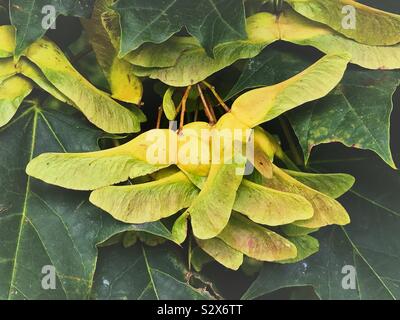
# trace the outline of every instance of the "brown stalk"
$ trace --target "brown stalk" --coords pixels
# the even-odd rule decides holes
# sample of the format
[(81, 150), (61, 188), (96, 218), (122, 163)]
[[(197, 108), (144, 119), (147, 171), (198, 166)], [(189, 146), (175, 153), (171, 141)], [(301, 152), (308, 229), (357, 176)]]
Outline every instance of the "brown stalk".
[(163, 109), (161, 105), (158, 109), (158, 113), (157, 118), (156, 128), (158, 129), (160, 128), (161, 120), (163, 112)]
[(214, 118), (216, 123), (217, 119), (215, 113), (214, 108), (211, 101), (210, 100), (208, 96), (205, 96), (205, 98), (210, 110), (210, 113), (212, 114), (213, 120)]
[(207, 117), (209, 120), (210, 124), (215, 124), (216, 122), (215, 115), (214, 118), (211, 112), (207, 102), (205, 98), (202, 90), (200, 85), (198, 84), (197, 83), (197, 88), (202, 102), (204, 107), (205, 113)]
[(219, 103), (224, 109), (227, 113), (228, 112), (230, 111), (229, 107), (228, 107), (220, 96), (216, 91), (214, 86), (213, 86), (207, 82), (206, 81), (202, 81), (202, 82), (213, 94)]
[(183, 96), (181, 103), (181, 108), (180, 121), (179, 132), (181, 132), (183, 128), (184, 122), (184, 118), (186, 110), (186, 104), (188, 97), (189, 94), (192, 86), (188, 86)]

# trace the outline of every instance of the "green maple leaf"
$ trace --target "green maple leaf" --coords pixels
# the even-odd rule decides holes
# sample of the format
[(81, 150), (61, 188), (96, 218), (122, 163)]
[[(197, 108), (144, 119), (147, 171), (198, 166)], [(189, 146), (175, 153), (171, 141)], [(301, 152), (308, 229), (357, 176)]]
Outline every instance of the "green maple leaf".
[(375, 151), (389, 166), (395, 167), (390, 148), (390, 117), (393, 107), (392, 97), (400, 83), (400, 73), (395, 71), (348, 71), (338, 87), (329, 95), (304, 107), (300, 110), (290, 112), (288, 116), (302, 147), (306, 161), (308, 160), (312, 148), (320, 143), (341, 142), (347, 146)]
[(158, 0), (149, 2), (145, 0), (120, 0), (112, 7), (120, 14), (121, 30), (121, 42), (120, 55), (123, 56), (135, 49), (145, 42), (162, 43), (184, 27), (193, 36), (197, 38), (211, 56), (214, 48), (217, 44), (246, 38), (244, 6), (241, 0), (201, 0), (197, 1), (177, 0)]
[[(215, 293), (209, 288), (210, 284), (198, 275), (190, 272), (187, 269), (178, 251), (174, 248), (164, 246), (152, 248), (142, 245), (137, 245), (127, 249), (117, 246), (101, 249), (99, 257), (98, 267), (96, 271), (93, 289), (91, 294), (94, 299), (167, 300), (206, 300), (213, 299)], [(193, 279), (197, 279), (198, 287), (196, 287), (191, 283)]]
[[(102, 135), (101, 131), (92, 129), (76, 113), (72, 115), (50, 110), (36, 105), (26, 108), (22, 108), (13, 121), (0, 129), (0, 146), (2, 151), (0, 155), (0, 206), (1, 210), (0, 223), (0, 299), (83, 299), (88, 297), (93, 283), (93, 276), (96, 265), (97, 251), (96, 245), (105, 241), (113, 235), (126, 230), (145, 231), (171, 239), (169, 231), (160, 223), (139, 225), (120, 224), (88, 203), (86, 194), (53, 187), (29, 177), (25, 174), (25, 167), (31, 158), (45, 151), (85, 151), (98, 149), (97, 142)], [(56, 274), (56, 290), (43, 290), (41, 283), (43, 277), (42, 268), (47, 265), (54, 266)]]
[[(398, 232), (400, 226), (399, 211), (400, 204), (397, 191), (400, 183), (399, 175), (370, 154), (360, 157), (338, 145), (330, 148), (330, 152), (319, 153), (317, 159), (311, 163), (312, 167), (320, 170), (338, 170), (350, 172), (355, 176), (357, 182), (350, 193), (340, 199), (349, 211), (352, 220), (351, 224), (345, 227), (330, 227), (313, 234), (320, 240), (320, 252), (301, 262), (289, 265), (283, 265), (265, 264), (260, 274), (244, 295), (243, 299), (251, 299), (262, 296), (277, 289), (296, 286), (312, 286), (320, 299), (399, 299), (400, 295), (398, 284), (400, 274), (397, 267), (400, 258), (399, 253), (400, 242)], [(350, 284), (350, 270), (355, 270), (351, 276), (355, 276), (352, 289), (345, 286)], [(341, 283), (346, 283), (344, 288)]]
[(67, 15), (81, 17), (89, 17), (95, 0), (86, 0), (88, 1), (77, 0), (10, 0), (10, 15), (12, 23), (16, 29), (16, 46), (15, 53), (18, 57), (31, 43), (40, 38), (46, 33), (47, 29), (43, 28), (42, 22), (46, 15), (47, 14), (42, 12), (45, 6), (54, 6), (56, 16), (61, 15)]

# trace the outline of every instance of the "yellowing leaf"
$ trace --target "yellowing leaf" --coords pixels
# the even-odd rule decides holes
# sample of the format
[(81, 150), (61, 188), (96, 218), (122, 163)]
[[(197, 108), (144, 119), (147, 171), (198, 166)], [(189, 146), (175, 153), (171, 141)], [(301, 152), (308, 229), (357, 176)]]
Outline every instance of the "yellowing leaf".
[(274, 174), (272, 179), (263, 179), (263, 184), (267, 187), (282, 191), (300, 195), (307, 199), (312, 205), (314, 210), (314, 214), (312, 218), (308, 220), (302, 220), (294, 222), (294, 224), (300, 226), (308, 228), (317, 228), (331, 224), (344, 225), (349, 223), (350, 219), (346, 211), (340, 203), (326, 195), (314, 190), (298, 181), (274, 165)]
[(258, 225), (250, 221), (245, 218), (235, 214), (231, 218), (226, 228), (217, 236), (231, 247), (252, 258), (263, 261), (276, 261), (294, 258), (297, 256), (297, 250), (295, 245), (286, 239), (276, 233)]
[[(232, 41), (217, 45), (214, 50), (214, 58), (210, 57), (197, 41), (193, 39), (177, 40), (173, 37), (162, 46), (170, 46), (169, 60), (170, 64), (176, 58), (176, 62), (173, 66), (160, 68), (157, 62), (153, 63), (159, 55), (159, 50), (145, 50), (141, 51), (141, 61), (129, 59), (132, 63), (136, 64), (135, 71), (138, 76), (147, 76), (151, 78), (158, 79), (169, 85), (177, 87), (181, 87), (197, 83), (205, 79), (214, 73), (230, 65), (240, 59), (245, 59), (253, 57), (260, 53), (263, 48), (276, 40), (274, 36), (269, 33), (262, 15), (255, 15), (247, 19), (247, 31), (248, 39)], [(171, 53), (176, 50), (174, 54)]]
[(191, 222), (194, 235), (200, 239), (209, 239), (214, 237), (219, 234), (228, 223), (236, 196), (236, 192), (242, 180), (242, 175), (237, 174), (238, 165), (234, 164), (223, 164), (221, 165), (212, 165), (209, 175), (200, 193), (195, 199), (187, 211), (191, 218)]
[[(132, 58), (128, 59), (134, 66), (135, 73), (139, 76), (146, 76), (160, 80), (172, 86), (186, 86), (201, 81), (217, 71), (240, 59), (247, 59), (255, 56), (266, 46), (278, 40), (283, 40), (302, 45), (312, 45), (328, 55), (347, 52), (351, 62), (370, 69), (391, 69), (400, 68), (400, 45), (394, 46), (377, 46), (359, 43), (346, 37), (324, 25), (306, 18), (295, 12), (290, 7), (283, 11), (279, 17), (265, 12), (247, 18), (247, 27), (248, 39), (230, 42), (218, 45), (215, 49), (214, 59), (210, 58), (194, 38), (172, 38), (161, 45), (151, 44), (144, 44)], [(160, 52), (165, 52), (162, 59), (158, 59)]]
[(258, 126), (254, 128), (254, 155), (253, 159), (249, 159), (257, 170), (265, 177), (269, 178), (272, 177), (272, 162), (276, 153), (280, 154), (282, 152), (280, 147), (274, 138), (261, 127)]
[(280, 263), (286, 264), (287, 263), (295, 263), (303, 260), (315, 253), (318, 252), (319, 248), (319, 244), (318, 240), (312, 237), (307, 235), (302, 235), (304, 236), (292, 237), (288, 237), (288, 241), (289, 240), (296, 246), (297, 250), (297, 255), (295, 258), (278, 261)]
[(174, 102), (172, 98), (174, 91), (174, 89), (172, 88), (168, 88), (164, 95), (163, 100), (163, 110), (168, 120), (174, 120), (177, 114), (176, 109)]
[(134, 73), (133, 66), (127, 62), (119, 59), (115, 58), (112, 63), (109, 75), (109, 81), (113, 99), (115, 99), (140, 105), (142, 99), (143, 93), (143, 86), (141, 81)]
[[(233, 209), (234, 210), (243, 214), (253, 221), (262, 224), (273, 226), (284, 225), (299, 220), (311, 218), (313, 215), (313, 208), (310, 202), (300, 195), (279, 191), (257, 184), (245, 179), (243, 179), (237, 191)], [(202, 189), (207, 178), (189, 174), (185, 172), (187, 176), (198, 188)]]
[[(298, 181), (313, 189), (318, 191), (326, 195), (335, 199), (339, 197), (348, 191), (353, 185), (355, 181), (354, 177), (350, 175), (346, 174), (316, 174), (300, 172), (288, 170), (283, 170)], [(290, 224), (280, 227), (284, 233), (289, 236), (295, 237), (309, 234), (318, 230), (318, 228), (307, 228), (299, 226), (295, 224)]]
[(127, 62), (118, 58), (117, 55), (117, 51), (112, 44), (106, 29), (104, 27), (102, 21), (102, 14), (110, 11), (109, 6), (111, 6), (113, 2), (112, 0), (100, 0), (95, 2), (95, 4), (91, 18), (92, 19), (83, 19), (81, 20), (86, 32), (88, 33), (89, 39), (96, 55), (98, 61), (105, 74), (110, 86), (112, 97), (119, 100), (131, 103), (138, 104), (141, 102), (143, 91), (143, 87), (141, 81), (137, 78), (133, 72), (133, 67)]
[[(349, 38), (354, 39), (361, 43), (372, 45), (392, 45), (400, 43), (400, 15), (398, 15), (382, 11), (351, 0), (285, 0), (298, 12), (308, 18), (325, 24)], [(354, 24), (348, 20), (353, 18)]]
[(27, 80), (18, 76), (14, 76), (0, 83), (0, 127), (3, 126), (9, 122), (15, 114), (25, 97), (32, 91), (32, 87), (31, 83)]
[[(49, 183), (72, 189), (83, 190), (92, 190), (125, 181), (129, 178), (133, 178), (149, 174), (174, 164), (177, 159), (176, 153), (180, 151), (181, 145), (176, 133), (167, 129), (154, 129), (140, 135), (124, 145), (106, 150), (86, 153), (57, 153), (43, 154), (31, 161), (27, 168), (28, 174)], [(202, 164), (198, 165), (178, 163), (179, 167), (189, 170), (194, 167), (196, 172), (206, 176), (210, 168), (210, 164)], [(194, 128), (198, 130), (203, 127), (209, 129), (209, 124), (202, 122), (187, 124), (182, 132), (190, 132), (184, 129)]]
[(55, 44), (47, 40), (41, 39), (34, 43), (27, 49), (26, 56), (41, 69), (46, 78), (76, 106), (83, 112), (90, 122), (107, 132), (114, 133), (118, 133), (135, 132), (140, 130), (140, 121), (137, 115), (131, 112), (113, 100), (105, 93), (96, 88), (76, 71), (61, 51)]
[(14, 52), (15, 46), (15, 30), (13, 26), (7, 25), (2, 25), (4, 26), (0, 26), (0, 58), (3, 58), (12, 57)]
[(313, 207), (305, 198), (299, 195), (279, 191), (259, 185), (244, 179), (239, 188), (233, 209), (248, 216), (254, 222), (267, 225), (274, 226), (286, 224), (299, 220), (303, 220), (311, 218), (313, 215)]
[(327, 54), (343, 53), (346, 52), (351, 56), (350, 62), (361, 66), (368, 69), (395, 69), (400, 68), (400, 44), (391, 46), (381, 46), (365, 44), (357, 42), (335, 31), (321, 23), (310, 20), (299, 14), (290, 8), (286, 8), (279, 16), (278, 18), (273, 14), (265, 12), (257, 14), (258, 19), (265, 29), (258, 31), (262, 38), (269, 39), (269, 43), (282, 40), (305, 46), (312, 46)]
[(63, 102), (71, 103), (60, 91), (51, 84), (40, 70), (40, 69), (24, 58), (22, 56), (16, 65), (16, 68), (20, 74), (30, 79), (35, 83), (41, 88), (46, 91), (50, 94), (55, 98)]
[[(346, 37), (323, 25), (317, 22), (310, 20), (291, 10), (285, 10), (281, 15), (279, 19), (280, 39), (301, 45), (309, 45), (315, 47), (326, 54), (330, 54), (340, 52), (346, 52), (350, 54), (351, 58), (350, 62), (369, 69), (395, 69), (400, 68), (400, 45), (392, 46), (376, 46), (359, 43)], [(378, 32), (374, 31), (369, 34), (370, 39)], [(382, 38), (381, 34), (378, 38)]]
[(205, 240), (195, 239), (200, 248), (203, 250), (217, 261), (227, 268), (234, 270), (238, 270), (241, 265), (242, 265), (243, 261), (243, 254), (240, 252), (230, 247), (221, 240), (216, 238)]
[(172, 67), (176, 65), (181, 55), (186, 51), (191, 49), (195, 49), (199, 50), (199, 44), (194, 38), (188, 37), (173, 37), (168, 40), (160, 44), (146, 43), (139, 48), (131, 52), (124, 57), (125, 60), (136, 66), (147, 68), (161, 68)]
[(41, 88), (49, 93), (54, 97), (66, 103), (69, 100), (53, 86), (46, 78), (40, 69), (24, 58), (20, 58), (19, 62), (14, 62), (13, 58), (8, 58), (0, 60), (0, 84), (6, 79), (7, 79), (14, 75), (19, 74), (30, 79), (37, 84)]
[(172, 235), (175, 242), (179, 244), (183, 243), (186, 239), (188, 230), (188, 222), (187, 220), (189, 216), (187, 212), (185, 212), (177, 218), (173, 225), (172, 231)]
[(345, 70), (349, 61), (349, 56), (346, 54), (334, 54), (332, 55), (327, 55), (305, 70), (297, 75), (283, 82), (276, 85), (252, 90), (245, 93), (235, 100), (232, 107), (231, 112), (236, 118), (250, 127), (252, 127), (275, 118), (283, 113), (310, 101), (318, 99), (325, 96), (336, 86), (343, 76)]
[(209, 174), (211, 161), (210, 144), (210, 136), (212, 127), (206, 122), (197, 121), (197, 122), (188, 123), (177, 136), (178, 152), (177, 159), (178, 167), (183, 171), (193, 175), (205, 177)]
[[(243, 177), (242, 171), (245, 165), (246, 159), (242, 154), (228, 155), (225, 159), (224, 146), (222, 143), (220, 150), (213, 151), (211, 156), (213, 160), (207, 179), (203, 186), (201, 191), (187, 211), (191, 218), (191, 222), (194, 235), (200, 239), (209, 239), (214, 237), (221, 232), (228, 222), (235, 200), (236, 194)], [(221, 130), (245, 129), (246, 127), (242, 124), (229, 113), (221, 117), (215, 127), (216, 129)], [(232, 159), (234, 155), (237, 159)], [(215, 160), (218, 156), (218, 161)]]
[(259, 148), (262, 152), (266, 154), (268, 158), (272, 161), (274, 158), (275, 154), (279, 153), (281, 152), (281, 148), (279, 144), (273, 136), (266, 131), (265, 131), (262, 127), (258, 126), (254, 128), (254, 140), (255, 148)]
[(109, 39), (116, 50), (119, 50), (120, 46), (120, 33), (119, 16), (115, 11), (111, 10), (105, 10), (101, 15), (101, 22), (103, 27), (107, 33), (109, 38)]
[(290, 237), (297, 237), (307, 235), (311, 233), (315, 232), (319, 230), (319, 228), (309, 228), (298, 226), (292, 223), (292, 224), (285, 225), (280, 227), (280, 228), (284, 234)]
[(335, 174), (323, 173), (325, 174), (311, 173), (300, 172), (289, 170), (284, 171), (297, 180), (313, 189), (314, 189), (335, 199), (341, 196), (351, 189), (356, 179), (352, 176), (347, 174)]
[(128, 223), (143, 223), (156, 221), (174, 214), (180, 210), (189, 206), (198, 193), (197, 188), (187, 179), (183, 173), (177, 173), (168, 177), (151, 182), (141, 184), (126, 186), (110, 186), (93, 191), (90, 196), (90, 202), (109, 213), (117, 220)]
[[(154, 143), (152, 136), (155, 131), (154, 129), (140, 135), (126, 144), (113, 148), (101, 151), (84, 153), (45, 153), (32, 160), (28, 165), (26, 170), (27, 174), (51, 184), (57, 185), (66, 188), (78, 190), (92, 190), (125, 181), (129, 178), (133, 178), (151, 173), (168, 166), (166, 163), (154, 164), (148, 163), (146, 156), (149, 145)], [(158, 133), (168, 135), (171, 131), (167, 130), (163, 130)]]
[(11, 59), (4, 59), (0, 60), (0, 84), (5, 80), (11, 77), (17, 73), (13, 59), (9, 58)]

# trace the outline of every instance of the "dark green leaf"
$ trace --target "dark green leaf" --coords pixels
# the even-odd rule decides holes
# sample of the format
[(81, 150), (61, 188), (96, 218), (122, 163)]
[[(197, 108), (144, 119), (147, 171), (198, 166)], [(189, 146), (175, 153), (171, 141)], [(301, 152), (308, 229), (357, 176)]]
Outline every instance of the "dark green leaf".
[(9, 21), (8, 8), (6, 8), (5, 4), (1, 3), (0, 4), (0, 25), (4, 25), (9, 24)]
[(217, 44), (246, 38), (244, 6), (241, 0), (200, 0), (196, 1), (180, 0), (157, 0), (153, 1), (141, 0), (119, 0), (114, 6), (115, 10), (119, 13), (120, 17), (121, 31), (121, 43), (120, 54), (123, 56), (146, 42), (161, 43), (168, 39), (175, 33), (185, 27), (190, 34), (197, 38), (210, 55)]
[(398, 5), (398, 4), (397, 0), (390, 0), (380, 1), (378, 2), (374, 0), (359, 0), (359, 2), (372, 7), (389, 12), (400, 14), (400, 8)]
[[(278, 289), (287, 287), (312, 285), (321, 299), (392, 299), (400, 297), (400, 290), (398, 285), (400, 277), (400, 271), (398, 267), (400, 260), (400, 240), (398, 233), (400, 226), (400, 200), (398, 196), (398, 191), (400, 187), (400, 176), (376, 158), (370, 156), (359, 159), (351, 159), (348, 155), (335, 161), (342, 148), (338, 144), (333, 149), (318, 167), (324, 162), (324, 168), (350, 172), (356, 176), (356, 186), (342, 200), (351, 215), (351, 224), (345, 227), (332, 227), (326, 228), (314, 234), (320, 241), (320, 249), (318, 253), (303, 261), (295, 264), (281, 266), (273, 264), (266, 264), (258, 277), (242, 298), (249, 299), (255, 298)], [(349, 274), (344, 266), (354, 266), (356, 273), (355, 289), (343, 289), (342, 284), (343, 278)], [(317, 166), (317, 162), (312, 165)]]
[(207, 284), (202, 282), (203, 287), (196, 288), (191, 283), (191, 278), (196, 276), (187, 270), (182, 259), (174, 248), (157, 247), (152, 248), (142, 245), (134, 245), (136, 246), (125, 249), (120, 246), (115, 246), (102, 249), (100, 253), (98, 267), (96, 271), (94, 284), (92, 292), (92, 297), (96, 299), (108, 299), (139, 300), (143, 299), (148, 300), (198, 300), (211, 299), (212, 297), (207, 291)]
[[(170, 237), (170, 233), (163, 226), (150, 224), (137, 226), (119, 223), (89, 204), (87, 193), (69, 191), (42, 183), (25, 175), (25, 167), (31, 158), (43, 152), (52, 151), (63, 152), (88, 151), (98, 149), (97, 141), (102, 132), (90, 128), (84, 120), (76, 113), (67, 115), (59, 112), (43, 109), (37, 105), (21, 111), (12, 122), (0, 129), (0, 182), (0, 299), (83, 299), (88, 297), (91, 289), (97, 256), (96, 244), (102, 243), (114, 234), (127, 230), (140, 230)], [(47, 265), (54, 265), (57, 279), (55, 290), (43, 290), (41, 283), (43, 277), (42, 268)]]
[(337, 88), (327, 96), (300, 109), (291, 111), (288, 115), (290, 121), (298, 138), (304, 153), (305, 160), (308, 160), (311, 150), (315, 146), (323, 143), (336, 142), (342, 142), (345, 146), (371, 150), (377, 153), (390, 166), (395, 167), (390, 150), (390, 116), (393, 108), (392, 97), (400, 82), (400, 73), (395, 71), (359, 71), (349, 70)]
[[(95, 0), (14, 0), (10, 0), (10, 15), (12, 24), (16, 27), (16, 48), (15, 53), (18, 57), (31, 43), (40, 38), (46, 33), (47, 29), (43, 28), (42, 21), (46, 20), (46, 16), (48, 12), (44, 10), (45, 6), (53, 6), (56, 12), (56, 16), (61, 15), (83, 17), (89, 17)], [(63, 26), (55, 26), (61, 28)]]

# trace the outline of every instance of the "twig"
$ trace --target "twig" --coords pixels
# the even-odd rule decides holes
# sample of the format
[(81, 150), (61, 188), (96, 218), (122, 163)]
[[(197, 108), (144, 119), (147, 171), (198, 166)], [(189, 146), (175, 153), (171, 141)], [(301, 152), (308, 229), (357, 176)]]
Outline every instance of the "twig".
[(207, 117), (209, 120), (210, 124), (215, 124), (216, 122), (215, 115), (213, 118), (213, 114), (211, 112), (207, 102), (205, 99), (204, 95), (201, 88), (199, 84), (197, 84), (197, 88), (202, 102), (204, 107), (205, 113)]
[(229, 107), (228, 107), (220, 96), (216, 91), (214, 86), (213, 86), (207, 82), (206, 81), (202, 81), (202, 82), (213, 94), (218, 101), (221, 106), (223, 107), (226, 112), (228, 112), (230, 111)]
[(215, 121), (216, 123), (217, 121), (217, 119), (214, 111), (214, 107), (213, 107), (212, 103), (207, 95), (204, 96), (208, 105), (213, 118)]
[(177, 115), (181, 110), (182, 106), (182, 100), (181, 100), (177, 108), (176, 107), (176, 111)]
[(189, 94), (192, 86), (188, 86), (184, 94), (181, 102), (182, 108), (180, 116), (180, 121), (179, 132), (181, 132), (183, 128), (184, 122), (184, 118), (186, 110), (186, 104), (188, 97)]
[(162, 113), (163, 115), (163, 109), (161, 105), (158, 109), (158, 113), (157, 118), (156, 128), (158, 129), (160, 128)]

